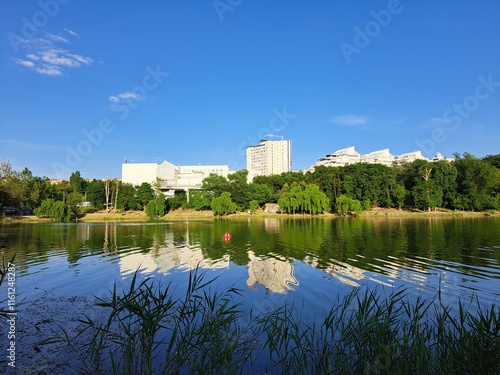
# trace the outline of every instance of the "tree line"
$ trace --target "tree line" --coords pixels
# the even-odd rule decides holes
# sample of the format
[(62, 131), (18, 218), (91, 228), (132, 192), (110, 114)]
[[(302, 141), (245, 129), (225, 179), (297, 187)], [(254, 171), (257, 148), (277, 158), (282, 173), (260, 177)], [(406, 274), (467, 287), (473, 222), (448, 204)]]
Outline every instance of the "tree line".
[(73, 173), (68, 181), (51, 184), (48, 178), (35, 176), (26, 168), (20, 172), (14, 171), (8, 162), (0, 160), (0, 208), (14, 207), (22, 211), (36, 210), (42, 216), (52, 216), (51, 211), (66, 219), (72, 214), (77, 215), (83, 202), (92, 202), (93, 207), (110, 211), (143, 210), (151, 217), (163, 216), (165, 212), (182, 207), (198, 210), (212, 210), (215, 215), (223, 215), (239, 211), (254, 211), (268, 203), (277, 203), (282, 213), (305, 213), (314, 215), (326, 211), (342, 214), (351, 213), (356, 214), (374, 207), (395, 208), (415, 208), (427, 211), (441, 209), (480, 211), (491, 209), (500, 209), (500, 154), (479, 158), (465, 152), (462, 156), (456, 153), (453, 161), (430, 162), (425, 160), (417, 160), (411, 163), (395, 164), (391, 167), (379, 164), (366, 164), (362, 163), (339, 167), (317, 166), (313, 172), (293, 172), (269, 176), (257, 176), (248, 184), (248, 171), (242, 170), (230, 174), (227, 178), (213, 174), (204, 179), (200, 190), (190, 190), (188, 197), (185, 191), (176, 191), (172, 197), (167, 198), (161, 192), (157, 183), (134, 186), (115, 179), (97, 180), (85, 180), (78, 171)]

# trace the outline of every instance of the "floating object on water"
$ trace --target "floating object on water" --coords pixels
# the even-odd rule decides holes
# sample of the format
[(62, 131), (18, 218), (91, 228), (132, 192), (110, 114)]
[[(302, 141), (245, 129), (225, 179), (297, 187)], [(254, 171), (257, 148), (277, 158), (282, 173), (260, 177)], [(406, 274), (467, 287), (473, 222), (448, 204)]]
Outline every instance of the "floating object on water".
[(225, 242), (229, 242), (231, 238), (231, 236), (229, 232), (226, 232), (223, 236), (223, 237), (225, 241)]

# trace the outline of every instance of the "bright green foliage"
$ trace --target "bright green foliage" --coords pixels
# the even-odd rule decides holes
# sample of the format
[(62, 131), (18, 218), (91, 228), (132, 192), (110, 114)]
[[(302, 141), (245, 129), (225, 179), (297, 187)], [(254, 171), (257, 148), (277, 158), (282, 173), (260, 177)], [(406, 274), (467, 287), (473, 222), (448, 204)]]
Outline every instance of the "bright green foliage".
[(183, 190), (177, 190), (174, 192), (174, 196), (171, 197), (167, 199), (167, 202), (168, 210), (174, 210), (182, 207), (186, 207), (187, 203), (187, 199), (186, 192)]
[(118, 199), (117, 203), (117, 207), (121, 210), (125, 211), (126, 210), (134, 210), (140, 208), (140, 204), (137, 201), (136, 195), (136, 191), (133, 185), (125, 183), (120, 182), (119, 189)]
[(58, 221), (69, 221), (71, 215), (69, 207), (65, 205), (62, 201), (55, 201), (51, 199), (45, 199), (39, 207), (34, 210), (35, 215), (39, 217), (49, 217), (54, 219)]
[(219, 196), (225, 191), (229, 191), (229, 181), (225, 177), (212, 173), (202, 181), (201, 190), (205, 192), (210, 192), (215, 196)]
[(189, 202), (188, 206), (196, 210), (211, 210), (211, 202), (214, 194), (208, 192), (196, 190), (189, 190)]
[(462, 158), (457, 154), (454, 164), (457, 169), (457, 193), (463, 197), (461, 203), (466, 206), (465, 209), (478, 210), (482, 210), (494, 207), (494, 198), (496, 193), (500, 192), (500, 170), (488, 162), (484, 161), (466, 153)]
[(154, 199), (154, 192), (150, 184), (145, 182), (144, 182), (137, 188), (136, 193), (136, 198), (141, 207), (145, 208), (145, 207), (150, 200)]
[(247, 182), (248, 175), (248, 171), (244, 169), (244, 170), (237, 171), (229, 175), (228, 174), (229, 186), (229, 191), (232, 199), (239, 208), (243, 210), (248, 208), (249, 198), (249, 186)]
[(356, 216), (360, 215), (362, 211), (362, 206), (359, 200), (350, 198), (349, 196), (344, 195), (340, 195), (337, 199), (335, 204), (336, 210), (339, 215), (345, 215), (348, 213), (352, 213)]
[(81, 193), (75, 192), (73, 192), (68, 195), (66, 203), (70, 208), (73, 213), (77, 214), (79, 211), (79, 205), (83, 202), (84, 198)]
[(405, 185), (397, 184), (395, 187), (394, 192), (393, 192), (395, 200), (398, 206), (398, 209), (401, 210), (401, 207), (405, 204), (406, 194), (406, 190), (404, 186)]
[(77, 193), (84, 194), (85, 190), (87, 186), (87, 181), (81, 177), (81, 175), (80, 171), (76, 171), (71, 174), (70, 179), (70, 186), (72, 191)]
[(307, 184), (304, 189), (295, 181), (290, 187), (289, 191), (284, 192), (283, 197), (279, 199), (278, 204), (282, 212), (290, 214), (300, 213), (319, 214), (329, 209), (329, 200), (324, 193), (320, 191), (318, 186), (314, 184)]
[(211, 206), (213, 213), (217, 216), (221, 216), (229, 214), (236, 212), (237, 207), (235, 203), (231, 200), (231, 194), (228, 192), (223, 192), (220, 197), (215, 197), (212, 199)]
[(149, 201), (146, 206), (146, 212), (147, 216), (151, 219), (163, 216), (165, 215), (165, 198), (166, 198), (164, 194), (160, 193), (155, 199)]
[(98, 180), (94, 179), (94, 180), (88, 183), (85, 191), (86, 193), (86, 200), (92, 203), (94, 208), (100, 209), (104, 207), (105, 201), (105, 192), (104, 183), (102, 180)]
[(249, 205), (249, 209), (251, 213), (256, 213), (254, 212), (258, 209), (259, 205), (259, 202), (256, 200), (252, 200)]
[(248, 193), (248, 199), (251, 201), (257, 201), (259, 205), (263, 205), (272, 201), (271, 189), (268, 184), (262, 183), (257, 183), (253, 182), (248, 185), (249, 192)]

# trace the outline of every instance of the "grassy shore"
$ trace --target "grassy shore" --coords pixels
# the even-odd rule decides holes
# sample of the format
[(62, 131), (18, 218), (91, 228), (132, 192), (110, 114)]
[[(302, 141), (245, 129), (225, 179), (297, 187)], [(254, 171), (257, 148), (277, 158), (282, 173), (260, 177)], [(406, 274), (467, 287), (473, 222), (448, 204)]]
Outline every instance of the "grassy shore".
[[(440, 218), (467, 217), (476, 217), (495, 216), (500, 217), (500, 211), (475, 212), (467, 211), (456, 211), (441, 209), (434, 211), (404, 210), (375, 208), (370, 211), (364, 211), (360, 217), (365, 218)], [(150, 221), (144, 211), (109, 212), (102, 210), (96, 212), (91, 211), (79, 215), (77, 222), (145, 222)], [(326, 213), (319, 215), (296, 214), (292, 215), (288, 214), (268, 213), (259, 210), (255, 213), (241, 212), (225, 216), (224, 219), (236, 220), (252, 218), (252, 219), (273, 218), (308, 218), (315, 217), (327, 219), (337, 219), (341, 217), (336, 214)], [(170, 212), (155, 221), (175, 221), (198, 220), (212, 220), (216, 218), (211, 211), (198, 211), (191, 209), (180, 209)], [(38, 223), (51, 222), (51, 219), (43, 218), (39, 218), (35, 216), (4, 216), (0, 222), (3, 223)]]

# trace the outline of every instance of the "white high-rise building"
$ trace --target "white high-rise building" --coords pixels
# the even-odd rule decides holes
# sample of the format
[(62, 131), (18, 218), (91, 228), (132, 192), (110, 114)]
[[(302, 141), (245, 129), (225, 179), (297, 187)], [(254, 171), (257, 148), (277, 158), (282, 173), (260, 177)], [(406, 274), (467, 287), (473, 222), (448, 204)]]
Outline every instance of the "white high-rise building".
[(272, 141), (268, 140), (261, 140), (260, 145), (246, 147), (247, 165), (247, 169), (249, 173), (249, 180), (258, 175), (268, 175), (279, 174), (292, 171), (292, 164), (291, 141), (287, 140)]

